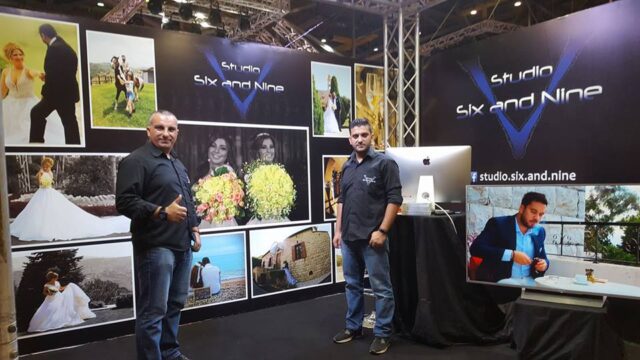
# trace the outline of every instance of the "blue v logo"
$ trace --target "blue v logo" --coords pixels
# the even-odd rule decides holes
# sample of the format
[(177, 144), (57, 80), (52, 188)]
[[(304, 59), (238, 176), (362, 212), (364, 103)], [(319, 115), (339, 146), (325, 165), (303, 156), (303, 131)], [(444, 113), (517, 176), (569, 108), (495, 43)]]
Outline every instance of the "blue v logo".
[[(232, 87), (225, 86), (231, 97), (234, 105), (241, 115), (242, 119), (246, 119), (247, 113), (251, 104), (255, 98), (257, 90), (254, 86), (248, 96), (243, 100), (241, 100)], [(223, 83), (226, 81), (223, 71), (216, 57), (210, 51), (204, 51), (207, 60), (219, 77)], [(262, 83), (270, 71), (272, 65), (270, 61), (262, 67), (260, 74), (256, 82), (258, 83)]]
[[(513, 124), (513, 123), (502, 109), (496, 108), (494, 111), (498, 118), (501, 127), (506, 136), (515, 159), (522, 159), (526, 154), (527, 146), (540, 119), (543, 111), (547, 103), (540, 102), (533, 111), (519, 130)], [(587, 37), (581, 41), (571, 42), (567, 44), (556, 67), (556, 69), (545, 91), (549, 93), (555, 92), (560, 82), (570, 68), (573, 64)], [(470, 76), (476, 86), (482, 93), (489, 103), (489, 107), (496, 105), (497, 100), (494, 94), (478, 59), (466, 62), (460, 65)]]

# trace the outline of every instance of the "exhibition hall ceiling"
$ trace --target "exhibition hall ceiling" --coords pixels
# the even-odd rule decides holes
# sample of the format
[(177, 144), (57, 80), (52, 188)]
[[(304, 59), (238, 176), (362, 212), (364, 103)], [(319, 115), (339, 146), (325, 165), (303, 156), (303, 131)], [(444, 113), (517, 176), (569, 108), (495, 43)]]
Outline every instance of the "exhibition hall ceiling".
[[(423, 7), (420, 18), (420, 39), (424, 56), (433, 53), (424, 49), (429, 42), (439, 41), (438, 49), (447, 48), (474, 41), (503, 32), (533, 25), (615, 0), (393, 0), (370, 0), (366, 1), (342, 0), (146, 0), (0, 0), (0, 5), (31, 10), (62, 14), (148, 27), (159, 27), (163, 26), (168, 30), (193, 32), (211, 36), (229, 37), (235, 40), (259, 42), (317, 52), (331, 52), (348, 57), (372, 60), (381, 59), (384, 46), (383, 33), (383, 12), (391, 13), (398, 3), (411, 4)], [(157, 14), (161, 4), (162, 13)]]

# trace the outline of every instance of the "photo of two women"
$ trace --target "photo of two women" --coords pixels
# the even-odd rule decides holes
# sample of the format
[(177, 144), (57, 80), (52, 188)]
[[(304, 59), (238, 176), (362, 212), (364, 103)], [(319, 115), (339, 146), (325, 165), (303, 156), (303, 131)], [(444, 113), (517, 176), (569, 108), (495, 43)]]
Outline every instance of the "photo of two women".
[(175, 147), (177, 155), (184, 164), (192, 180), (197, 212), (203, 221), (200, 226), (202, 230), (240, 226), (249, 226), (306, 221), (310, 219), (308, 179), (308, 132), (305, 128), (283, 127), (258, 128), (198, 122), (180, 122), (180, 138)]

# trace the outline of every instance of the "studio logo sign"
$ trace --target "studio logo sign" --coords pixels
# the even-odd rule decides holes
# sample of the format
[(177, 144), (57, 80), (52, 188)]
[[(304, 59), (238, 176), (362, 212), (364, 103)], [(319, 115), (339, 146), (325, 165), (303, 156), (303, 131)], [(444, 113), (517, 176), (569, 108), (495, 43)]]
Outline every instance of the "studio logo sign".
[[(456, 107), (457, 119), (470, 119), (481, 118), (487, 115), (495, 115), (507, 139), (515, 159), (522, 159), (526, 154), (527, 147), (547, 105), (565, 105), (575, 102), (591, 101), (599, 95), (603, 94), (603, 87), (599, 85), (592, 85), (584, 87), (560, 87), (560, 83), (574, 63), (580, 51), (589, 37), (576, 41), (567, 43), (559, 60), (555, 67), (551, 65), (535, 65), (515, 73), (503, 73), (493, 74), (487, 78), (478, 58), (459, 64), (469, 75), (474, 84), (484, 96), (488, 103), (480, 104), (461, 104)], [(532, 92), (524, 97), (504, 100), (498, 100), (493, 92), (495, 88), (545, 78), (549, 79), (547, 87), (539, 92)], [(529, 115), (521, 128), (517, 128), (506, 113), (530, 110)]]
[(267, 78), (272, 68), (272, 62), (268, 62), (260, 66), (253, 64), (239, 64), (225, 60), (219, 61), (211, 51), (203, 51), (208, 62), (214, 71), (215, 75), (209, 74), (197, 74), (193, 75), (193, 79), (194, 85), (202, 87), (219, 88), (223, 88), (229, 93), (234, 105), (239, 112), (242, 118), (246, 118), (247, 113), (256, 96), (260, 93), (264, 93), (281, 94), (285, 92), (285, 86), (278, 84), (270, 83)]

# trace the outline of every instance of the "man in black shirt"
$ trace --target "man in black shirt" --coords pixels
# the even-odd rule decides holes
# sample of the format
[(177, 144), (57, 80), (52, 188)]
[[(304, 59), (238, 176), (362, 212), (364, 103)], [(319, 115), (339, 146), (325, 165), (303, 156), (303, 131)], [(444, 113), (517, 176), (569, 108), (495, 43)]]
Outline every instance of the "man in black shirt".
[(369, 349), (372, 354), (381, 354), (387, 351), (392, 333), (391, 325), (394, 311), (394, 301), (389, 269), (387, 233), (395, 218), (402, 199), (398, 165), (385, 154), (375, 152), (371, 147), (371, 126), (366, 119), (355, 119), (350, 125), (350, 136), (349, 141), (354, 150), (342, 169), (335, 235), (333, 241), (334, 247), (342, 248), (343, 268), (346, 285), (347, 311), (345, 329), (334, 336), (333, 341), (337, 343), (345, 343), (362, 334), (362, 325), (364, 313), (364, 304), (363, 291), (365, 266), (368, 271), (370, 281), (375, 297), (376, 322), (373, 330), (375, 337)]
[(135, 267), (138, 278), (136, 303), (137, 307), (136, 336), (138, 359), (187, 359), (180, 351), (177, 336), (181, 310), (187, 298), (192, 252), (200, 250), (199, 220), (196, 215), (190, 183), (186, 169), (172, 150), (178, 136), (177, 117), (168, 111), (157, 111), (150, 116), (147, 132), (149, 141), (121, 161), (118, 170), (116, 190), (116, 206), (118, 211), (131, 219), (131, 230), (135, 256)]

